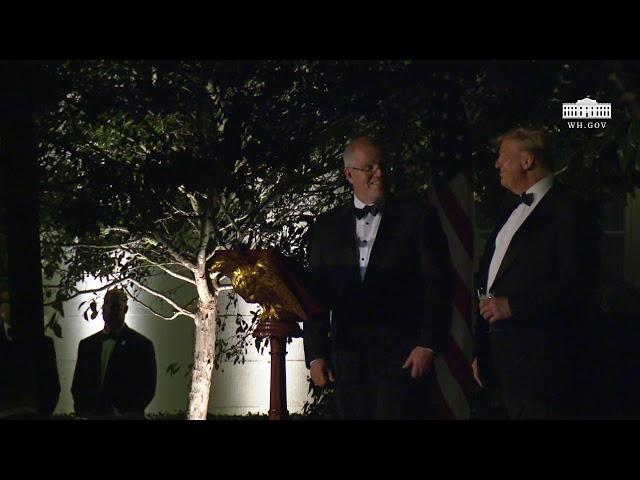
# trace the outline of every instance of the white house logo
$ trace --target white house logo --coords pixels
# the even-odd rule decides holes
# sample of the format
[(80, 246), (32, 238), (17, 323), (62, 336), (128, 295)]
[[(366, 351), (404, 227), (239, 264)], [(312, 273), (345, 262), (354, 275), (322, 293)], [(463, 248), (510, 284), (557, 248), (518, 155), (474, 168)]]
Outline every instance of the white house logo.
[[(599, 103), (595, 100), (588, 98), (580, 99), (575, 103), (563, 103), (563, 114), (562, 118), (568, 120), (588, 120), (611, 119), (611, 103)], [(602, 128), (606, 127), (606, 122), (602, 121), (597, 121), (579, 122), (567, 121), (569, 128)]]

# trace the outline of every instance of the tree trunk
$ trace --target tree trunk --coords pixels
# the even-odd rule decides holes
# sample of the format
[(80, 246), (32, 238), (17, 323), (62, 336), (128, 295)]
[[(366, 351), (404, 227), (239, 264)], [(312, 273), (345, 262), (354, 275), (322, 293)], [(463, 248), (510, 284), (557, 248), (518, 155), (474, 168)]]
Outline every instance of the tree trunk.
[(191, 381), (187, 419), (192, 420), (206, 420), (211, 382), (212, 372), (214, 367), (216, 334), (216, 303), (215, 299), (206, 306), (201, 304), (195, 323), (193, 367)]

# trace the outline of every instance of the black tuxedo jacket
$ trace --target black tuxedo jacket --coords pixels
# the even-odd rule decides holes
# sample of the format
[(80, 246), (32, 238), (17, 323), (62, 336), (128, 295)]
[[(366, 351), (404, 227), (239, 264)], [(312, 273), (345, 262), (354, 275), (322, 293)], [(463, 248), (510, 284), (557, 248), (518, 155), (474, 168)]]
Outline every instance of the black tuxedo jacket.
[[(570, 195), (556, 182), (513, 236), (490, 291), (497, 297), (507, 297), (513, 317), (496, 322), (490, 327), (480, 316), (477, 340), (480, 368), (485, 377), (498, 382), (502, 388), (519, 395), (547, 397), (569, 385), (573, 374), (572, 363), (582, 330), (580, 324), (583, 317), (583, 307), (592, 293), (598, 261), (592, 212)], [(486, 286), (488, 271), (495, 248), (495, 238), (517, 204), (515, 199), (504, 211), (486, 245), (476, 278), (476, 286)]]
[(7, 410), (19, 407), (34, 408), (40, 417), (45, 418), (53, 413), (58, 402), (60, 390), (60, 385), (56, 362), (55, 349), (53, 340), (49, 337), (42, 335), (33, 342), (17, 339), (9, 341), (4, 338), (0, 339), (0, 410)]
[(71, 389), (74, 401), (74, 409), (79, 414), (110, 414), (112, 405), (121, 413), (129, 413), (142, 414), (153, 398), (156, 387), (156, 363), (153, 343), (143, 335), (130, 328), (125, 324), (111, 354), (106, 370), (102, 387), (100, 383), (102, 342), (105, 337), (102, 331), (83, 339), (79, 345), (77, 362)]
[(448, 245), (436, 210), (388, 198), (371, 253), (364, 281), (360, 276), (355, 218), (352, 199), (345, 205), (319, 216), (310, 233), (310, 260), (313, 289), (327, 309), (327, 314), (319, 318), (310, 318), (304, 325), (304, 347), (307, 367), (316, 358), (330, 359), (331, 350), (374, 352), (383, 362), (389, 359), (402, 363), (414, 347), (420, 345), (437, 351), (441, 349), (449, 328), (452, 310), (450, 283), (451, 268)]

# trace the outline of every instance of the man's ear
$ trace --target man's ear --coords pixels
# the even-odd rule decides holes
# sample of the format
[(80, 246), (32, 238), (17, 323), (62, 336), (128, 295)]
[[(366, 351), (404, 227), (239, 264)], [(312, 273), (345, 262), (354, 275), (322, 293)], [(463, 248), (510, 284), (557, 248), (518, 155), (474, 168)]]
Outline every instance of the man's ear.
[(521, 165), (524, 170), (527, 171), (531, 170), (535, 165), (535, 158), (533, 154), (529, 152), (523, 152), (521, 158)]
[(345, 166), (343, 170), (345, 177), (350, 184), (353, 184), (352, 179), (352, 172), (350, 168), (346, 167)]

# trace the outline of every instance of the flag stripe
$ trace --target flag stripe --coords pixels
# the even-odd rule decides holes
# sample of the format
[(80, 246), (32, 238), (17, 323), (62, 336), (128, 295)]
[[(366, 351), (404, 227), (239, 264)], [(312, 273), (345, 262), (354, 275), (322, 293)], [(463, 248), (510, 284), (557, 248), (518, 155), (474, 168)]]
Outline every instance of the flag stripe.
[[(438, 419), (442, 419), (447, 420), (456, 419), (456, 416), (449, 406), (449, 404), (445, 398), (442, 389), (441, 377), (438, 374), (438, 368), (434, 368), (431, 379), (430, 388), (434, 401), (436, 411), (434, 412)], [(436, 366), (437, 364), (437, 358), (436, 360)]]
[(454, 307), (451, 329), (451, 335), (454, 341), (456, 342), (460, 349), (467, 358), (470, 363), (473, 355), (473, 345), (471, 333), (471, 329), (467, 325), (464, 319), (463, 320), (458, 311)]
[(437, 377), (442, 394), (439, 399), (446, 402), (449, 411), (457, 418), (470, 418), (469, 398), (475, 388), (470, 364), (473, 354), (471, 322), (472, 310), (474, 239), (473, 230), (473, 206), (472, 178), (470, 169), (471, 151), (469, 140), (467, 114), (463, 100), (465, 80), (464, 72), (459, 72), (457, 68), (444, 64), (432, 72), (431, 92), (432, 104), (429, 114), (430, 124), (430, 144), (433, 156), (432, 171), (435, 187), (430, 194), (433, 204), (437, 207), (449, 245), (453, 269), (451, 288), (453, 297), (452, 317), (448, 343), (436, 360)]
[(469, 300), (470, 298), (470, 290), (464, 283), (457, 270), (453, 270), (452, 275), (453, 303), (469, 328), (471, 328), (471, 305)]
[(451, 225), (455, 231), (465, 250), (469, 258), (473, 258), (473, 231), (471, 223), (465, 212), (449, 188), (443, 188), (438, 191), (437, 196), (444, 212)]
[[(469, 177), (462, 169), (448, 184), (438, 189), (436, 193), (431, 195), (432, 202), (440, 214), (443, 228), (448, 239), (453, 267), (451, 287), (453, 298), (452, 320), (450, 334), (442, 355), (436, 361), (436, 376), (440, 391), (436, 398), (436, 402), (445, 402), (446, 406), (440, 405), (438, 409), (443, 418), (453, 418), (464, 419), (469, 418), (469, 400), (476, 390), (475, 382), (470, 365), (473, 355), (473, 346), (471, 330), (471, 295), (473, 276), (473, 230), (469, 215), (465, 211), (473, 208)], [(447, 412), (454, 417), (444, 416)]]
[(476, 391), (475, 381), (467, 359), (456, 343), (452, 339), (446, 354), (446, 360), (448, 367), (467, 397), (470, 398)]
[(439, 212), (441, 220), (441, 224), (447, 238), (449, 245), (451, 260), (454, 269), (470, 289), (473, 276), (471, 269), (473, 258), (469, 256), (466, 250), (449, 220), (441, 204), (437, 195), (431, 194), (429, 198), (431, 202)]
[(439, 387), (442, 393), (442, 397), (446, 403), (449, 410), (453, 414), (453, 418), (458, 419), (468, 419), (469, 415), (469, 406), (467, 396), (455, 376), (451, 371), (449, 363), (445, 360), (438, 358), (435, 363), (435, 373), (437, 373)]

